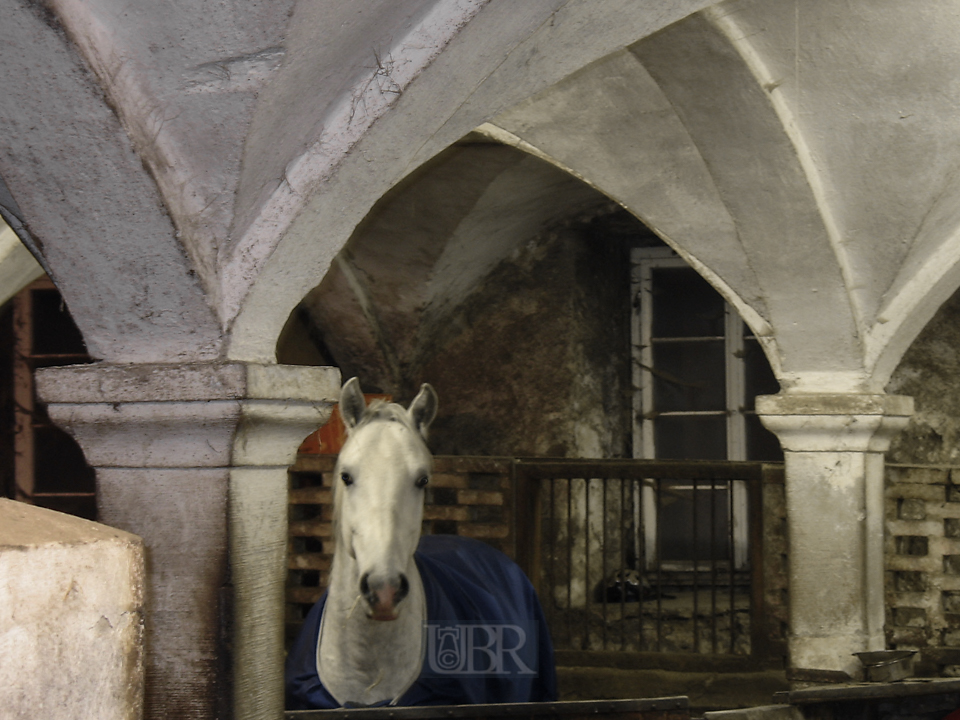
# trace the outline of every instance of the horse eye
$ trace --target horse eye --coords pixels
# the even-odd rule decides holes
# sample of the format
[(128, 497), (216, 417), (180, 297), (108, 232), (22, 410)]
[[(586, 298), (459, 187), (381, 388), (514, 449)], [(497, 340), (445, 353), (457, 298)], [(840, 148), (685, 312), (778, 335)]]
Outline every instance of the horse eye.
[(426, 486), (429, 480), (428, 476), (425, 475), (420, 477), (416, 480), (415, 484), (417, 488), (422, 488)]
[(344, 485), (348, 486), (352, 485), (354, 481), (352, 477), (349, 473), (343, 472), (340, 477)]

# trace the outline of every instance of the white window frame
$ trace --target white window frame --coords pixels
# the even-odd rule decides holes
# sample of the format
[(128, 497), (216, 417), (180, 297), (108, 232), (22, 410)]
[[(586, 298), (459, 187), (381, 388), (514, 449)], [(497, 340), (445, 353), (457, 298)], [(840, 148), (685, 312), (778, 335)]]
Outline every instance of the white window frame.
[[(690, 268), (688, 264), (668, 247), (634, 248), (631, 252), (631, 295), (633, 308), (631, 326), (633, 401), (633, 454), (635, 458), (652, 459), (656, 457), (654, 438), (655, 419), (649, 411), (653, 409), (653, 351), (652, 334), (654, 307), (652, 288), (653, 270), (660, 268)], [(724, 411), (687, 411), (665, 412), (660, 416), (726, 415), (727, 460), (745, 460), (747, 456), (746, 443), (745, 395), (744, 324), (736, 310), (725, 301), (725, 325), (724, 329), (726, 401)], [(734, 562), (736, 569), (746, 568), (748, 560), (747, 494), (744, 481), (734, 481), (731, 496), (733, 524)], [(645, 530), (646, 564), (650, 567), (656, 565), (656, 544), (657, 520), (655, 491), (651, 483), (644, 483), (642, 500), (643, 526)]]

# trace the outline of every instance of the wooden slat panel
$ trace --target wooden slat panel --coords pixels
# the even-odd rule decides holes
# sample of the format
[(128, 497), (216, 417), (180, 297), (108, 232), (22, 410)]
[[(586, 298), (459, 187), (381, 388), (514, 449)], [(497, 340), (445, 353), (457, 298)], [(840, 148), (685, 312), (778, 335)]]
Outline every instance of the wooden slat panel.
[(297, 537), (314, 537), (327, 538), (332, 537), (332, 523), (320, 520), (313, 519), (309, 520), (301, 520), (289, 522), (289, 535)]
[(317, 486), (292, 489), (289, 494), (289, 502), (292, 504), (332, 504), (332, 490), (329, 488)]
[(292, 554), (288, 556), (288, 568), (292, 570), (329, 570), (332, 562), (332, 556), (327, 554), (313, 553), (307, 554)]

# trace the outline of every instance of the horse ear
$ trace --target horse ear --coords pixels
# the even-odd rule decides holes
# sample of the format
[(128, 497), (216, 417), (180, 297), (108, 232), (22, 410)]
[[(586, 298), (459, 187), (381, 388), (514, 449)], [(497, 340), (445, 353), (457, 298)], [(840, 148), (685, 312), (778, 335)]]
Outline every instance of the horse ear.
[(428, 427), (434, 419), (437, 413), (438, 403), (438, 398), (436, 392), (430, 384), (424, 383), (419, 392), (412, 402), (408, 411), (415, 426), (424, 438), (426, 438)]
[(359, 422), (366, 408), (366, 402), (360, 387), (359, 381), (357, 377), (353, 377), (344, 384), (342, 388), (339, 404), (340, 413), (344, 423), (348, 430), (354, 428)]

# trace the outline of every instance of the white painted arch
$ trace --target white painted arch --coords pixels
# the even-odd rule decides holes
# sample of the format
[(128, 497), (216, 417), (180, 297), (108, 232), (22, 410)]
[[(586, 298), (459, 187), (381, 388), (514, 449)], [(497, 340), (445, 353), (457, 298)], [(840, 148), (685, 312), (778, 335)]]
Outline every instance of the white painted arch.
[[(548, 76), (525, 82), (539, 91), (504, 108), (504, 102), (478, 106), (487, 86), (503, 87), (502, 67), (482, 80), (466, 104), (441, 106), (433, 95), (449, 70), (442, 54), (356, 143), (317, 193), (309, 197), (264, 265), (232, 326), (231, 354), (242, 359), (268, 359), (288, 311), (313, 287), (373, 204), (393, 185), (447, 144), (487, 120), (507, 138), (576, 175), (630, 209), (669, 242), (731, 300), (765, 341), (769, 358), (786, 390), (879, 392), (921, 327), (958, 285), (956, 237), (958, 231), (952, 179), (960, 158), (946, 138), (960, 138), (960, 129), (949, 110), (960, 101), (955, 82), (944, 82), (932, 99), (911, 89), (916, 73), (883, 85), (873, 81), (870, 62), (886, 67), (899, 50), (909, 56), (912, 34), (899, 42), (892, 27), (936, 22), (935, 44), (940, 54), (923, 53), (929, 72), (921, 78), (932, 87), (943, 80), (944, 58), (960, 53), (960, 47), (944, 27), (956, 24), (947, 8), (918, 15), (893, 3), (871, 8), (855, 2), (840, 8), (799, 2), (791, 15), (771, 2), (729, 2), (603, 53), (599, 43), (583, 55), (597, 58), (562, 77)], [(910, 149), (885, 150), (891, 132), (901, 132), (892, 115), (899, 120), (917, 110)], [(544, 50), (542, 26), (516, 47)], [(876, 21), (850, 31), (864, 15), (873, 13)], [(813, 52), (813, 42), (829, 42), (829, 52)], [(859, 111), (867, 120), (849, 121)], [(451, 57), (461, 48), (451, 41)]]

